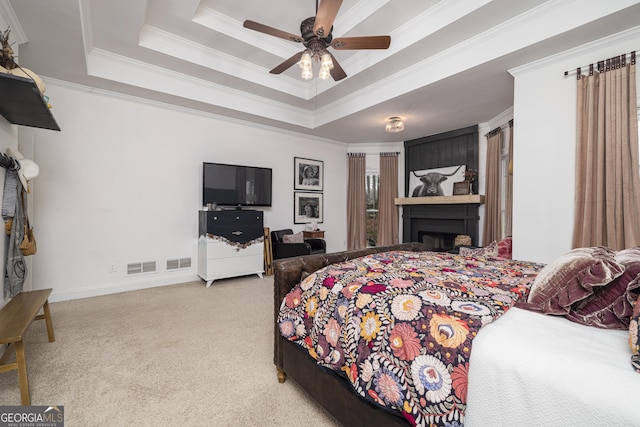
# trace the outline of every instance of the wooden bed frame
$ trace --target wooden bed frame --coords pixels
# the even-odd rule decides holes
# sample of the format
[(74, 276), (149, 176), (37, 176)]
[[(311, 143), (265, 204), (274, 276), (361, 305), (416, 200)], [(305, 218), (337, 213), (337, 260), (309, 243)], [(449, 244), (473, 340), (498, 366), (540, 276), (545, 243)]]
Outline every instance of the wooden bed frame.
[(304, 350), (282, 337), (277, 326), (277, 317), (282, 300), (291, 289), (301, 281), (303, 274), (313, 272), (325, 266), (374, 253), (392, 250), (399, 250), (419, 252), (426, 250), (423, 244), (414, 242), (390, 246), (334, 253), (311, 255), (274, 261), (274, 363), (277, 368), (278, 382), (284, 382), (287, 377), (292, 379), (320, 405), (338, 421), (347, 426), (405, 426), (410, 425), (404, 418), (374, 406), (354, 393), (346, 380), (327, 370), (322, 370)]

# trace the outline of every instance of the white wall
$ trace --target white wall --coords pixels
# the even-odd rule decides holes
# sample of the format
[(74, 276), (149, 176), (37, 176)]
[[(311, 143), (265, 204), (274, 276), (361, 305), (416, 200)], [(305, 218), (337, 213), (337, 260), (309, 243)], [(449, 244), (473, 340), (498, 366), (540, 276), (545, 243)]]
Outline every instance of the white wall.
[(640, 46), (640, 26), (635, 29), (551, 58), (513, 70), (515, 81), (514, 110), (514, 197), (513, 258), (544, 262), (549, 262), (571, 249), (573, 231), (576, 121), (576, 72), (567, 77), (562, 74), (566, 71), (635, 50)]
[[(33, 222), (39, 251), (33, 258), (32, 280), (34, 289), (53, 287), (52, 301), (77, 298), (195, 280), (197, 267), (198, 211), (201, 207), (202, 161), (269, 167), (273, 169), (273, 207), (265, 209), (265, 227), (303, 229), (304, 225), (293, 225), (293, 160), (295, 156), (324, 161), (324, 223), (320, 226), (326, 231), (327, 251), (337, 251), (346, 249), (346, 144), (286, 133), (129, 98), (47, 80), (47, 92), (62, 132), (20, 128), (19, 137), (34, 140), (33, 158), (40, 168), (40, 175), (34, 181)], [(126, 263), (157, 261), (158, 272), (126, 276)], [(192, 257), (192, 269), (165, 271), (166, 259)], [(117, 272), (108, 273), (109, 263), (115, 263)]]

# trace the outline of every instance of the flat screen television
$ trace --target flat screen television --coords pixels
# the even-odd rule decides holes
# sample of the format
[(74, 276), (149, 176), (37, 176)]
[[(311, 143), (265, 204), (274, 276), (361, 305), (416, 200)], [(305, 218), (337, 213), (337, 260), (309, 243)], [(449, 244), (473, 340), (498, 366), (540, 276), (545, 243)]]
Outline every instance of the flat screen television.
[(272, 205), (272, 169), (268, 168), (237, 165), (203, 162), (203, 207), (210, 203), (222, 206), (234, 206), (239, 207), (246, 206), (267, 207)]

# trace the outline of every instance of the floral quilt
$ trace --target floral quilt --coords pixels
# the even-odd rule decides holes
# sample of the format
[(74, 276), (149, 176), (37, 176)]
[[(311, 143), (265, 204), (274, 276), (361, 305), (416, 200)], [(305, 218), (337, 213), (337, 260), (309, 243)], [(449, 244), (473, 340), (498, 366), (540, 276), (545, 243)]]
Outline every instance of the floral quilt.
[(467, 379), (472, 342), (481, 327), (496, 320), (520, 299), (525, 299), (542, 264), (511, 260), (472, 258), (444, 253), (395, 251), (374, 254), (325, 267), (308, 276), (289, 293), (282, 302), (278, 323), (281, 334), (286, 338), (304, 347), (318, 364), (342, 373), (360, 396), (382, 407), (400, 412), (414, 426), (463, 426), (466, 405)]

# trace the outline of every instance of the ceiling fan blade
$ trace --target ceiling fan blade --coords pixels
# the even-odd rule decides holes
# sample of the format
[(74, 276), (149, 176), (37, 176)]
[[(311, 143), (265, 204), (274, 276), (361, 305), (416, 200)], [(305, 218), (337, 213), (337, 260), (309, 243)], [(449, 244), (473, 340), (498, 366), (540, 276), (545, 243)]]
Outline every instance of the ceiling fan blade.
[(249, 20), (244, 20), (243, 27), (277, 37), (296, 42), (303, 42), (302, 37), (283, 31), (276, 29), (272, 27)]
[(330, 33), (335, 19), (343, 0), (322, 0), (318, 8), (317, 13), (315, 18), (314, 31), (315, 34), (320, 37), (327, 37)]
[(387, 35), (388, 36), (374, 36), (352, 37), (343, 37), (334, 39), (331, 44), (332, 47), (338, 50), (368, 49), (386, 49), (390, 46), (391, 37)]
[(334, 56), (329, 52), (328, 52), (330, 55), (333, 63), (333, 67), (330, 71), (330, 73), (335, 82), (343, 79), (347, 77), (347, 75)]
[(298, 62), (299, 62), (304, 52), (305, 51), (302, 51), (297, 53), (270, 71), (271, 74), (279, 74), (283, 72)]

